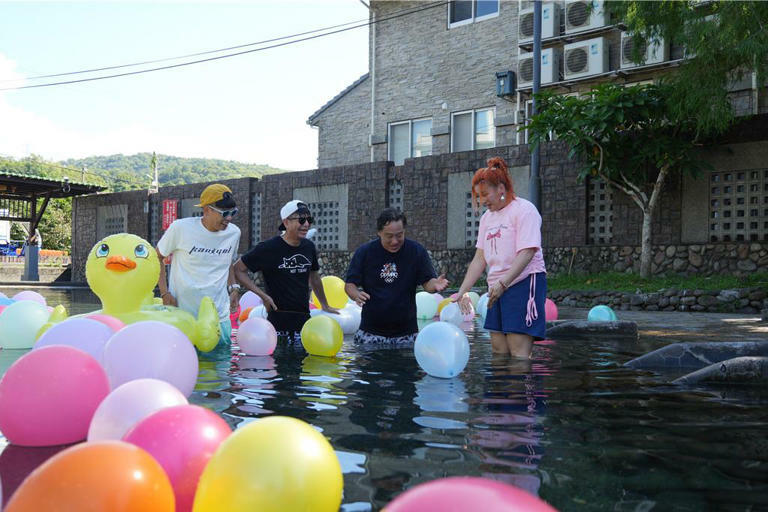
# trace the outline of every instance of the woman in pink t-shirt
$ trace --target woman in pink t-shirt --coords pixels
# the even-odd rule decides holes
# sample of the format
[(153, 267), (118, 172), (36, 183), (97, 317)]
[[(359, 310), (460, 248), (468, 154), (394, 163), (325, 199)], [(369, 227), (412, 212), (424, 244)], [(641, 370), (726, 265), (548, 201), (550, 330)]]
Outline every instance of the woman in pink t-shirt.
[(486, 206), (487, 210), (481, 217), (475, 256), (470, 264), (458, 293), (460, 308), (465, 312), (469, 311), (470, 298), (465, 295), (487, 269), (488, 288), (488, 310), (484, 327), (490, 331), (493, 353), (505, 353), (517, 357), (530, 358), (533, 339), (544, 339), (546, 328), (544, 314), (544, 304), (546, 296), (546, 273), (541, 246), (541, 217), (535, 206), (527, 200), (515, 196), (506, 162), (500, 157), (488, 159), (487, 166), (478, 170), (472, 180), (472, 193), (473, 205), (477, 208), (478, 202)]

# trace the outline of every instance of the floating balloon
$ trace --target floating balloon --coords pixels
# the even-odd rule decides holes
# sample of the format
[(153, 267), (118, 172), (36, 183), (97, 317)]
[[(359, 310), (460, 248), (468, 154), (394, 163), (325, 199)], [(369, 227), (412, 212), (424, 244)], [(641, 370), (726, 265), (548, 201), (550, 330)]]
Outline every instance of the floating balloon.
[(101, 403), (93, 415), (88, 432), (88, 441), (119, 440), (137, 423), (150, 414), (161, 409), (178, 405), (184, 405), (188, 403), (184, 395), (172, 385), (160, 380), (147, 378), (133, 380), (121, 385), (113, 390)]
[(153, 378), (169, 382), (186, 396), (190, 395), (194, 388), (199, 368), (197, 355), (193, 346), (183, 332), (169, 324), (157, 321), (145, 321), (131, 324), (114, 334), (105, 347), (104, 356), (104, 366), (113, 389), (128, 381), (141, 378)]
[(417, 314), (417, 319), (432, 319), (436, 314), (438, 305), (431, 294), (422, 291), (417, 293), (415, 298), (416, 302)]
[[(326, 297), (327, 304), (333, 307), (339, 309), (343, 308), (347, 302), (348, 297), (345, 291), (345, 282), (337, 276), (326, 276), (322, 278), (323, 289)], [(322, 306), (313, 291), (311, 295), (313, 302), (318, 309)]]
[(6, 307), (0, 316), (0, 346), (4, 349), (27, 349), (33, 346), (37, 333), (48, 320), (49, 313), (44, 305), (30, 300), (22, 300), (11, 304)]
[(478, 303), (476, 309), (477, 314), (481, 316), (484, 322), (487, 315), (488, 294), (486, 293), (479, 297)]
[(254, 421), (237, 430), (224, 441), (209, 462), (200, 478), (194, 505), (195, 512), (242, 512), (251, 511), (278, 512), (298, 510), (311, 510), (317, 512), (338, 511), (341, 503), (343, 483), (341, 467), (333, 449), (324, 436), (308, 424), (295, 418), (272, 416)]
[(436, 292), (431, 294), (434, 298), (437, 304), (438, 304), (445, 298), (439, 293)]
[(470, 349), (466, 334), (454, 324), (441, 321), (426, 325), (423, 330), (418, 333), (414, 346), (414, 352), (418, 365), (428, 374), (436, 377), (451, 378), (462, 372), (468, 362)]
[(340, 311), (339, 320), (344, 334), (353, 334), (358, 332), (361, 321), (361, 313), (362, 309), (354, 303), (348, 305)]
[(250, 314), (254, 307), (255, 306), (251, 306), (244, 309), (243, 308), (240, 314), (239, 314), (237, 318), (238, 322), (243, 322), (248, 319)]
[(474, 319), (475, 315), (475, 311), (474, 307), (470, 302), (469, 306), (469, 310), (466, 314), (462, 313), (462, 321), (465, 322), (470, 322)]
[(547, 298), (545, 301), (545, 317), (546, 321), (554, 321), (558, 319), (558, 309), (555, 303), (551, 299)]
[(191, 511), (200, 476), (208, 462), (220, 445), (231, 433), (231, 429), (227, 423), (214, 412), (196, 405), (181, 405), (162, 409), (151, 414), (140, 421), (124, 436), (123, 440), (144, 449), (158, 461), (168, 476), (176, 498), (176, 512)]
[(1, 297), (0, 298), (0, 305), (5, 306), (9, 305), (15, 302), (13, 299), (8, 298), (4, 296), (3, 296)]
[(439, 302), (437, 309), (437, 313), (435, 313), (439, 316), (445, 307), (453, 302), (453, 299), (450, 297), (446, 298), (445, 298)]
[(467, 296), (469, 297), (472, 304), (473, 308), (477, 309), (477, 305), (480, 298), (480, 295), (473, 291), (469, 291), (471, 292), (467, 292)]
[(0, 382), (0, 430), (10, 443), (25, 446), (47, 446), (71, 443), (85, 439), (91, 419), (99, 404), (109, 392), (109, 384), (103, 368), (91, 355), (73, 347), (57, 345), (40, 348), (27, 353), (10, 366)]
[(302, 328), (301, 333), (301, 340), (305, 349), (309, 354), (330, 357), (335, 356), (341, 348), (343, 341), (343, 332), (338, 322), (328, 316), (319, 315), (309, 319)]
[(247, 355), (262, 356), (270, 355), (273, 353), (277, 343), (277, 335), (274, 326), (268, 321), (259, 317), (250, 317), (241, 324), (237, 334), (237, 341), (241, 351)]
[(84, 317), (103, 323), (108, 326), (114, 333), (125, 327), (125, 323), (118, 319), (114, 317), (108, 315), (102, 314), (91, 314)]
[(486, 478), (470, 477), (451, 477), (431, 481), (412, 488), (397, 497), (384, 508), (388, 512), (432, 512), (481, 510), (485, 512), (557, 512), (550, 505), (525, 491), (516, 487)]
[(174, 512), (174, 494), (169, 481), (162, 468), (155, 459), (142, 449), (130, 444), (118, 441), (103, 441), (92, 443), (83, 443), (70, 447), (48, 460), (29, 475), (9, 501), (4, 512), (29, 512), (46, 510), (132, 512)]
[(267, 319), (268, 317), (268, 313), (264, 305), (254, 306), (250, 313), (248, 317)]
[(243, 310), (264, 304), (261, 298), (253, 292), (249, 290), (239, 298), (239, 303), (241, 310)]
[(48, 305), (47, 304), (46, 299), (39, 293), (34, 291), (28, 290), (19, 292), (12, 297), (14, 301), (20, 301), (24, 300), (36, 302), (44, 306)]
[(96, 320), (85, 318), (72, 318), (53, 325), (42, 334), (35, 343), (33, 348), (37, 349), (44, 346), (57, 345), (67, 345), (80, 349), (94, 357), (99, 363), (103, 362), (104, 347), (114, 332), (109, 326)]
[(618, 320), (616, 314), (609, 306), (605, 305), (597, 305), (590, 309), (587, 317), (588, 321), (595, 322), (614, 322)]
[(461, 311), (457, 303), (452, 302), (444, 307), (440, 314), (440, 321), (444, 322), (448, 322), (458, 326), (464, 321), (464, 316)]

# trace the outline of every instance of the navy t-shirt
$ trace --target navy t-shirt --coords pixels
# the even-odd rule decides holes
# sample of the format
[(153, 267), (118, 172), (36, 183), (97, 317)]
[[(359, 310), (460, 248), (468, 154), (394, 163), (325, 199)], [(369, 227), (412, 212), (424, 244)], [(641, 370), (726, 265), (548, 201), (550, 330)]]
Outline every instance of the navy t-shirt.
[(397, 253), (391, 253), (382, 246), (380, 239), (376, 238), (358, 248), (352, 258), (346, 277), (346, 282), (356, 284), (371, 296), (363, 307), (360, 329), (373, 334), (390, 337), (402, 336), (418, 332), (415, 295), (417, 287), (434, 278), (436, 274), (426, 249), (417, 242), (407, 239)]
[(242, 261), (251, 272), (262, 272), (265, 284), (266, 292), (274, 301), (278, 311), (269, 313), (268, 319), (278, 331), (300, 331), (304, 323), (309, 317), (309, 272), (319, 270), (316, 249), (314, 243), (306, 239), (301, 239), (299, 246), (295, 247), (289, 244), (279, 235), (260, 243), (241, 257)]

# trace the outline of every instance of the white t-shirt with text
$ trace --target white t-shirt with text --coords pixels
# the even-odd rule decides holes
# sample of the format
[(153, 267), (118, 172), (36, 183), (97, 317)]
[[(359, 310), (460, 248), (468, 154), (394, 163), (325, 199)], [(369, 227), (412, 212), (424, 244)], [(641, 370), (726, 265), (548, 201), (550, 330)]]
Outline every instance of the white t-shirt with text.
[(230, 313), (227, 285), (230, 266), (238, 259), (237, 252), (241, 233), (239, 227), (230, 223), (224, 231), (211, 231), (204, 227), (200, 217), (189, 217), (174, 221), (169, 227), (158, 242), (158, 250), (165, 256), (172, 256), (169, 284), (169, 291), (176, 299), (179, 307), (196, 316), (203, 296), (209, 296), (215, 304), (221, 321), (228, 320)]

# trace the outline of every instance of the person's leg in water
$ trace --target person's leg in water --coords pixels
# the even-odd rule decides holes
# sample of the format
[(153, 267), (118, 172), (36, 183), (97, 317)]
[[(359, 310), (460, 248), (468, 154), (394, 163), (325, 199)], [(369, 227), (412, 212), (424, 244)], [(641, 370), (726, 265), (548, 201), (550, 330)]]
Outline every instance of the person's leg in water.
[(198, 351), (199, 355), (206, 359), (220, 360), (231, 357), (231, 347), (232, 339), (231, 340), (232, 331), (231, 322), (228, 318), (226, 321), (220, 322), (220, 336), (217, 344), (210, 352), (202, 352)]

